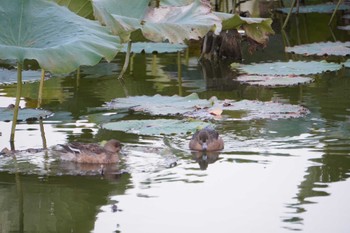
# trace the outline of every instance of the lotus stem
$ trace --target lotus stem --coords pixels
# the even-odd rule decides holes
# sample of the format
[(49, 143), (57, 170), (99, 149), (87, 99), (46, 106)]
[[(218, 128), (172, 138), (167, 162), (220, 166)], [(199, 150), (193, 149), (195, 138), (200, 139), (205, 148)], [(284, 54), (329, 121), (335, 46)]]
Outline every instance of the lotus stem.
[(182, 52), (178, 51), (177, 56), (177, 62), (178, 74), (179, 92), (179, 96), (182, 96), (183, 92), (182, 94), (182, 71), (181, 67), (182, 69), (181, 64), (181, 53)]
[(339, 0), (337, 4), (335, 9), (334, 10), (329, 22), (328, 25), (331, 25), (332, 22), (334, 17), (335, 17), (335, 15), (342, 1), (343, 0)]
[(40, 107), (42, 103), (42, 95), (44, 82), (45, 76), (45, 71), (46, 70), (42, 69), (41, 76), (41, 78), (39, 86), (38, 99), (37, 108), (41, 108)]
[(128, 67), (130, 58), (131, 49), (132, 43), (130, 39), (128, 42), (127, 52), (124, 64), (121, 72), (118, 78), (119, 79), (123, 79), (123, 77)]
[(19, 107), (20, 100), (21, 96), (22, 88), (22, 64), (19, 60), (17, 63), (17, 82), (16, 99), (15, 106), (13, 116), (11, 131), (10, 138), (10, 142), (14, 142), (15, 132), (15, 130), (17, 122)]
[(293, 0), (291, 6), (290, 5), (290, 10), (287, 16), (286, 20), (285, 20), (283, 25), (282, 28), (283, 30), (285, 28), (289, 20), (291, 14), (293, 10), (296, 0)]

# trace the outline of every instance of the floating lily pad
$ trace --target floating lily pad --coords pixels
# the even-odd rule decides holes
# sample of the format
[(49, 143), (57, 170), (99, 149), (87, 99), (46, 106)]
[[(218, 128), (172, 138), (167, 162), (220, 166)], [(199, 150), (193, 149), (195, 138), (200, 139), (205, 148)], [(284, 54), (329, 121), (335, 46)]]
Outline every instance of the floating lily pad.
[(211, 119), (234, 120), (270, 119), (287, 118), (301, 117), (309, 113), (307, 109), (301, 106), (297, 105), (284, 104), (271, 102), (266, 102), (245, 100), (239, 101), (229, 100), (221, 101), (214, 97), (213, 97), (208, 100), (199, 98), (197, 94), (192, 94), (186, 97), (174, 96), (162, 96), (158, 95), (152, 96), (139, 96), (116, 99), (106, 104), (107, 107), (113, 109), (126, 109), (159, 116), (179, 116), (207, 120)]
[(349, 59), (344, 63), (343, 64), (344, 66), (348, 68), (350, 68), (350, 59)]
[[(17, 70), (0, 69), (0, 84), (7, 84), (16, 83), (17, 81)], [(24, 82), (35, 81), (40, 80), (41, 76), (41, 71), (40, 71), (27, 70), (22, 72), (22, 79)]]
[(237, 81), (251, 85), (266, 86), (274, 87), (287, 86), (291, 86), (309, 83), (314, 79), (307, 77), (296, 76), (288, 75), (283, 76), (263, 75), (242, 75), (237, 77)]
[(338, 26), (338, 29), (349, 31), (350, 31), (350, 25), (345, 25), (347, 26)]
[(289, 52), (298, 54), (302, 54), (307, 56), (312, 55), (324, 56), (325, 55), (345, 56), (350, 54), (350, 42), (319, 42), (321, 43), (316, 43), (300, 45), (291, 47), (286, 47), (286, 52)]
[[(299, 8), (299, 13), (331, 13), (335, 10), (336, 4), (321, 4), (317, 5), (313, 5), (301, 6)], [(286, 14), (288, 14), (290, 10), (289, 6), (285, 8), (277, 8), (276, 11)], [(349, 10), (350, 8), (350, 6), (344, 4), (340, 4), (342, 5), (339, 5), (338, 10)], [(296, 13), (296, 7), (294, 7), (292, 13)]]
[[(335, 71), (340, 69), (342, 65), (335, 63), (330, 63), (323, 61), (319, 62), (315, 61), (305, 62), (307, 61), (288, 61), (290, 62), (285, 62), (263, 63), (246, 65), (242, 64), (238, 65), (238, 69), (245, 73), (251, 74), (266, 75), (302, 75), (315, 74), (324, 72), (329, 71)], [(233, 68), (237, 68), (235, 63), (230, 66)]]
[(131, 120), (114, 122), (110, 122), (102, 125), (102, 128), (115, 131), (122, 131), (128, 133), (138, 134), (143, 135), (164, 135), (181, 134), (185, 134), (191, 132), (195, 132), (198, 128), (202, 128), (211, 124), (199, 121), (188, 121), (172, 119), (157, 119), (155, 120)]
[[(174, 53), (180, 51), (182, 51), (187, 48), (187, 45), (181, 44), (160, 43), (144, 42), (138, 42), (136, 43), (132, 43), (131, 52), (136, 53), (140, 53), (144, 52), (149, 54), (154, 52), (161, 53)], [(127, 52), (127, 45), (123, 43), (123, 48), (122, 46), (121, 52)]]
[(193, 111), (193, 109), (196, 105), (204, 107), (210, 107), (213, 105), (210, 101), (203, 99), (199, 99), (198, 95), (195, 93), (185, 97), (177, 96), (178, 95), (170, 96), (163, 96), (159, 95), (151, 96), (135, 96), (124, 98), (117, 98), (110, 102), (106, 103), (106, 107), (113, 109), (121, 109), (125, 108), (130, 109), (134, 111), (140, 112), (144, 112), (148, 113), (152, 115), (176, 115), (183, 114), (190, 111)]
[[(19, 109), (18, 118), (17, 120), (20, 121), (33, 120), (37, 120), (41, 118), (46, 118), (53, 114), (52, 112), (46, 110), (40, 109), (33, 109), (26, 108), (22, 109)], [(12, 121), (14, 109), (12, 108), (4, 107), (0, 107), (0, 120), (3, 121)]]

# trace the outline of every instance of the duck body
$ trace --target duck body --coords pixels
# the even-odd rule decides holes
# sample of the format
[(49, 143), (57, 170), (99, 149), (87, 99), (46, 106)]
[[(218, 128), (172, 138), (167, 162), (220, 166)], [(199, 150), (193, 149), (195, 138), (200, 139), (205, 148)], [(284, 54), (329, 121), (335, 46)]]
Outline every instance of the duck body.
[(74, 142), (65, 144), (60, 146), (61, 148), (56, 151), (59, 155), (62, 160), (68, 161), (72, 161), (77, 163), (96, 164), (106, 164), (117, 163), (119, 160), (119, 152), (121, 148), (121, 144), (118, 140), (112, 139), (107, 142), (103, 147), (101, 145), (94, 143), (86, 143)]
[(197, 131), (193, 136), (189, 144), (189, 148), (192, 150), (199, 151), (215, 151), (222, 150), (224, 147), (224, 143), (222, 139), (217, 131), (209, 127), (206, 127), (201, 130)]

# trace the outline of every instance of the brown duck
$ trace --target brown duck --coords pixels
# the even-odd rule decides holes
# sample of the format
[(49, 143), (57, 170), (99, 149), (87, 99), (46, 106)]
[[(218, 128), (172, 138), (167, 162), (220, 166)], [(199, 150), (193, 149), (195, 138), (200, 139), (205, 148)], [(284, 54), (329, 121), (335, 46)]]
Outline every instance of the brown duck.
[(56, 150), (59, 154), (62, 160), (68, 161), (72, 161), (77, 163), (98, 164), (106, 164), (117, 163), (119, 160), (119, 152), (121, 148), (121, 143), (117, 140), (111, 139), (103, 147), (99, 144), (93, 143), (86, 143), (74, 142), (61, 145), (59, 150)]
[(224, 147), (224, 143), (222, 139), (217, 131), (209, 127), (206, 127), (201, 130), (197, 131), (193, 136), (189, 144), (189, 148), (192, 150), (201, 151), (215, 151), (222, 150)]

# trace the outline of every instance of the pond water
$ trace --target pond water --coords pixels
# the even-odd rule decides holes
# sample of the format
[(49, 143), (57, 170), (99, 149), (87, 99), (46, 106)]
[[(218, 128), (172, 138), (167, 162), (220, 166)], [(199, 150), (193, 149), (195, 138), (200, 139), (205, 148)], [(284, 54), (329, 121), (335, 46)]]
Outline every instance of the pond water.
[[(121, 162), (110, 168), (111, 172), (105, 176), (83, 176), (88, 168), (71, 165), (60, 166), (50, 153), (30, 151), (18, 154), (16, 162), (10, 157), (0, 157), (0, 232), (266, 232), (349, 232), (350, 154), (350, 69), (343, 68), (336, 72), (329, 72), (317, 76), (314, 82), (301, 86), (281, 88), (268, 88), (243, 85), (234, 81), (235, 75), (228, 67), (229, 63), (216, 66), (197, 63), (198, 47), (192, 46), (187, 54), (182, 54), (180, 76), (177, 63), (177, 54), (150, 55), (140, 54), (134, 56), (132, 65), (125, 78), (124, 86), (116, 78), (121, 68), (124, 57), (122, 53), (110, 64), (102, 63), (92, 68), (82, 68), (80, 78), (75, 74), (59, 77), (53, 77), (46, 80), (41, 107), (56, 114), (40, 122), (22, 123), (17, 125), (15, 149), (42, 148), (44, 140), (48, 147), (72, 141), (97, 142), (117, 137), (124, 145)], [(94, 114), (107, 102), (119, 97), (160, 94), (167, 96), (176, 95), (185, 96), (196, 92), (200, 98), (208, 99), (214, 95), (219, 99), (274, 101), (284, 103), (304, 105), (311, 113), (301, 118), (272, 120), (266, 119), (243, 121), (215, 121), (216, 128), (225, 142), (225, 149), (218, 154), (198, 158), (188, 150), (190, 135), (146, 136), (109, 131), (101, 128)], [(350, 36), (344, 31), (328, 28), (329, 15), (319, 14), (301, 15), (298, 22), (293, 16), (286, 32), (292, 45), (336, 39), (342, 41), (348, 40)], [(325, 58), (310, 58), (284, 53), (285, 40), (280, 31), (281, 19), (274, 19), (275, 36), (271, 36), (268, 47), (251, 55), (244, 50), (244, 63), (314, 59), (321, 60)], [(37, 104), (38, 81), (24, 84), (21, 106), (35, 108)], [(0, 89), (0, 107), (14, 103), (15, 85), (2, 85)], [(0, 122), (0, 148), (10, 147), (9, 140), (11, 122)], [(107, 112), (117, 120), (153, 118), (136, 112), (120, 113), (115, 110)], [(331, 58), (336, 62), (345, 61), (343, 57)]]

